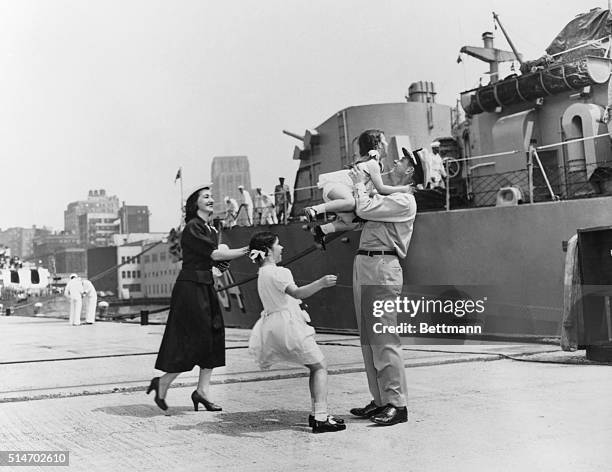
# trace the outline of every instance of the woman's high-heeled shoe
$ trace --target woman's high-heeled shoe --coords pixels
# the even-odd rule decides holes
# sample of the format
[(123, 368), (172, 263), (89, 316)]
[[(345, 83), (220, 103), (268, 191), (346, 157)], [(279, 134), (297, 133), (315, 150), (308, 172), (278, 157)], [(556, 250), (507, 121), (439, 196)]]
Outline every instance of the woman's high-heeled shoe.
[(192, 401), (194, 405), (194, 411), (198, 411), (199, 402), (205, 407), (207, 411), (222, 411), (222, 407), (213, 403), (209, 401), (203, 397), (195, 390), (191, 396)]
[(149, 394), (153, 390), (155, 391), (155, 395), (154, 400), (157, 406), (164, 411), (168, 409), (165, 399), (159, 398), (159, 383), (160, 377), (156, 377), (151, 380), (150, 384), (147, 389), (146, 393)]

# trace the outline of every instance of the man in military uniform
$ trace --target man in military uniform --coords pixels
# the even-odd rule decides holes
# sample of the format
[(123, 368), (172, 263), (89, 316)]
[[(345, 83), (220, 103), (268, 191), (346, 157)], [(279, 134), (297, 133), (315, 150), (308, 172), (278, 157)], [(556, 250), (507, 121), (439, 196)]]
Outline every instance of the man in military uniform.
[[(386, 326), (397, 326), (397, 310), (386, 311), (381, 317), (373, 317), (371, 300), (395, 300), (401, 293), (403, 274), (399, 260), (406, 257), (412, 234), (417, 207), (413, 193), (396, 193), (385, 196), (377, 194), (370, 196), (364, 185), (368, 177), (356, 167), (351, 170), (351, 177), (355, 185), (356, 210), (365, 220), (361, 234), (359, 248), (354, 260), (353, 277), (353, 288), (355, 307), (368, 383), (373, 400), (366, 407), (350, 409), (353, 415), (366, 418), (381, 426), (390, 426), (407, 421), (407, 387), (399, 335), (395, 333), (376, 334), (373, 328), (374, 323), (381, 323)], [(391, 185), (405, 185), (409, 183), (419, 184), (423, 182), (422, 164), (417, 154), (412, 157), (405, 151), (405, 158), (395, 162), (395, 168), (387, 177)], [(395, 221), (398, 215), (404, 216), (401, 222), (384, 222), (385, 215), (393, 216)], [(382, 221), (369, 221), (370, 216)]]
[(289, 186), (284, 184), (284, 177), (279, 177), (279, 185), (276, 185), (274, 191), (275, 201), (278, 223), (283, 224), (287, 224), (289, 206), (292, 202)]

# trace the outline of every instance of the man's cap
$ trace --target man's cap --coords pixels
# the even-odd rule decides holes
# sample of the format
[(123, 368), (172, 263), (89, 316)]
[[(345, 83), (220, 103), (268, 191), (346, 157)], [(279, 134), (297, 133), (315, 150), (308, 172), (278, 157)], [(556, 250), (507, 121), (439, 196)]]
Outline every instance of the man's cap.
[(238, 188), (239, 189), (244, 189), (244, 186), (243, 185), (239, 185)]
[(440, 147), (440, 141), (436, 140), (431, 143), (431, 147)]
[(419, 153), (423, 149), (420, 148), (409, 153), (406, 148), (402, 147), (402, 152), (405, 158), (410, 159), (412, 163), (414, 168), (413, 181), (415, 185), (423, 184), (425, 180), (425, 174), (423, 165), (421, 157)]
[(72, 279), (77, 278), (77, 274), (73, 273), (71, 274), (70, 274), (69, 278)]

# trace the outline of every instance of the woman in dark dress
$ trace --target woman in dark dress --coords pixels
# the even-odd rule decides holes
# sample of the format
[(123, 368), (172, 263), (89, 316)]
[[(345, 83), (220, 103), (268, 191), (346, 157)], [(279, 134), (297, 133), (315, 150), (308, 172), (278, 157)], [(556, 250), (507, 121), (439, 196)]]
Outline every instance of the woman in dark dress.
[(212, 269), (215, 264), (224, 261), (229, 261), (247, 254), (248, 247), (237, 249), (218, 249), (218, 231), (208, 224), (213, 212), (213, 199), (210, 186), (204, 186), (192, 193), (187, 200), (185, 207), (185, 220), (186, 224), (181, 237), (181, 243), (183, 258), (182, 269), (178, 276), (172, 292), (170, 311), (157, 359), (155, 368), (166, 373), (162, 376), (153, 378), (147, 390), (147, 394), (155, 390), (155, 402), (163, 411), (168, 409), (165, 399), (169, 386), (180, 373), (190, 371), (197, 365), (200, 367), (198, 386), (191, 396), (196, 412), (200, 402), (210, 411), (218, 411), (222, 408), (210, 401), (209, 388), (213, 367), (225, 366), (225, 346), (223, 317), (213, 283)]

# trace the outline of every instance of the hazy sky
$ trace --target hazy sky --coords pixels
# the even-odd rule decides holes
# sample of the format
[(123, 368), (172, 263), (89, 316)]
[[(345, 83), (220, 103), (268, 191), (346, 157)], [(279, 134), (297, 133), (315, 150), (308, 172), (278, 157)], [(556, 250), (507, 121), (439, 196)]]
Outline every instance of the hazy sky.
[[(487, 65), (469, 57), (459, 64), (455, 61), (462, 45), (482, 46), (481, 33), (493, 28), (491, 11), (496, 10), (519, 50), (528, 59), (539, 57), (560, 29), (577, 14), (594, 7), (608, 7), (606, 2), (502, 0), (453, 1), (367, 0), (302, 1), (292, 0), (215, 1), (195, 0), (0, 0), (0, 149), (2, 168), (0, 227), (44, 225), (63, 230), (63, 212), (68, 202), (84, 199), (89, 189), (102, 189), (131, 205), (147, 204), (151, 211), (151, 230), (166, 231), (179, 221), (179, 191), (173, 180), (179, 166), (183, 166), (185, 189), (210, 179), (210, 164), (215, 155), (248, 155), (253, 185), (271, 190), (281, 174), (292, 184), (297, 163), (291, 159), (295, 140), (280, 133), (285, 128), (299, 133), (316, 126), (344, 107), (371, 103), (402, 102), (410, 82), (421, 80), (435, 81), (439, 103), (454, 104), (460, 91), (474, 87)], [(499, 30), (495, 32), (497, 48), (510, 49)]]

